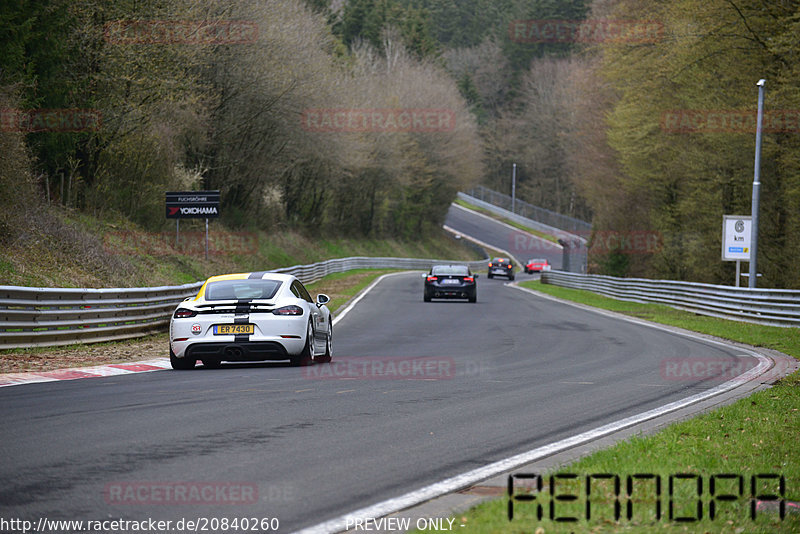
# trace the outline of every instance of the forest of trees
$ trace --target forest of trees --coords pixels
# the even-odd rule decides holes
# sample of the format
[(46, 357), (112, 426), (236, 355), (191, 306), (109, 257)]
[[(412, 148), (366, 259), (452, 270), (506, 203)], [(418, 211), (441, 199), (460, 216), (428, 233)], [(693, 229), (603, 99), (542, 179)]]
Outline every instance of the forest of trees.
[[(720, 262), (722, 214), (750, 215), (755, 146), (756, 81), (766, 78), (766, 111), (786, 110), (791, 121), (774, 125), (763, 136), (759, 247), (760, 287), (800, 287), (800, 128), (797, 123), (800, 98), (798, 30), (800, 26), (800, 2), (752, 0), (678, 0), (667, 2), (620, 0), (596, 3), (590, 17), (658, 21), (663, 28), (662, 36), (651, 43), (606, 43), (584, 54), (592, 67), (576, 73), (583, 88), (581, 123), (570, 147), (572, 176), (593, 211), (595, 227), (621, 230), (653, 229), (663, 235), (663, 248), (656, 254), (631, 259), (631, 272), (653, 277), (733, 284), (734, 262)], [(751, 126), (687, 129), (673, 128), (662, 119), (673, 110), (747, 113)]]
[[(24, 139), (32, 159), (31, 178), (42, 197), (48, 188), (57, 201), (95, 214), (110, 210), (152, 229), (164, 225), (163, 193), (171, 189), (221, 189), (224, 219), (229, 225), (268, 228), (277, 224), (375, 236), (390, 235), (409, 238), (441, 223), (455, 192), (477, 182), (483, 175), (480, 146), (475, 121), (452, 78), (438, 65), (409, 51), (392, 25), (381, 29), (376, 45), (361, 39), (346, 46), (333, 34), (324, 17), (300, 0), (268, 0), (227, 3), (156, 1), (121, 2), (56, 0), (3, 4), (0, 20), (4, 53), (0, 59), (0, 92), (6, 109), (86, 109), (99, 111), (101, 126), (84, 132), (29, 132)], [(449, 111), (453, 123), (444, 131), (400, 131), (326, 132), (305, 128), (301, 119), (308, 109), (436, 109)], [(190, 37), (177, 43), (155, 37), (149, 21), (237, 21), (254, 35), (238, 42), (204, 42)], [(3, 182), (26, 183), (17, 164), (12, 168), (2, 165)], [(5, 137), (12, 138), (17, 133), (6, 127)]]
[[(221, 188), (227, 224), (268, 228), (278, 225), (375, 236), (412, 236), (440, 224), (456, 191), (478, 183), (509, 193), (512, 163), (518, 163), (517, 196), (545, 208), (592, 221), (596, 232), (646, 232), (662, 236), (657, 250), (595, 253), (591, 264), (598, 272), (731, 284), (734, 265), (719, 260), (722, 214), (749, 214), (754, 155), (754, 129), (670, 127), (665, 116), (696, 117), (708, 112), (755, 114), (756, 80), (767, 78), (766, 110), (785, 110), (788, 120), (765, 132), (763, 145), (760, 259), (761, 287), (800, 287), (800, 157), (797, 118), (800, 102), (798, 30), (800, 2), (793, 0), (336, 0), (255, 0), (223, 4), (183, 1), (42, 0), (0, 5), (0, 108), (99, 110), (103, 126), (88, 132), (20, 133), (0, 128), (0, 194), (9, 202), (23, 193), (43, 198), (47, 189), (54, 201), (93, 213), (113, 211), (146, 226), (163, 225), (163, 190), (174, 188)], [(230, 20), (251, 22), (259, 29), (255, 41), (235, 44), (125, 44), (108, 38), (109, 22), (152, 20)], [(316, 131), (302, 126), (304, 111), (326, 109), (432, 109), (452, 112), (454, 128), (444, 131)], [(509, 32), (514, 20), (583, 20), (648, 22), (659, 29), (654, 38), (522, 42)], [(0, 214), (0, 231), (8, 218), (20, 213)]]

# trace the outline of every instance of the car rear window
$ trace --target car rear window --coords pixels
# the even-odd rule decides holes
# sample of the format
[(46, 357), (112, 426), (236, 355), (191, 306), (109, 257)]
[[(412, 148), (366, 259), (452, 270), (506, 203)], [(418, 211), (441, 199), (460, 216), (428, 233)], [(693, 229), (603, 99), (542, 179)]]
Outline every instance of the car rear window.
[(283, 282), (275, 280), (251, 279), (244, 279), (242, 280), (225, 280), (209, 283), (205, 291), (205, 300), (229, 300), (270, 299), (274, 297)]
[(469, 275), (469, 269), (465, 266), (451, 265), (453, 266), (434, 266), (432, 269), (432, 274), (437, 275), (446, 275), (465, 276)]

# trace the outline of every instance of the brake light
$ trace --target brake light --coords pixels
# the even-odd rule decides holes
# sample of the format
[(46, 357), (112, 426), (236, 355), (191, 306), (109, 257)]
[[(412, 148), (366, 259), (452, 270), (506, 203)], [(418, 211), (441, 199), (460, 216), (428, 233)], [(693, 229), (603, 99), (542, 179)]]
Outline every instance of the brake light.
[(438, 277), (434, 276), (428, 276), (427, 279), (428, 282), (437, 281), (438, 279)]
[(488, 265), (488, 267), (492, 267), (494, 265), (490, 262)]
[(474, 277), (464, 277), (463, 281), (464, 280), (466, 282), (470, 282), (470, 283), (474, 282)]
[(189, 318), (197, 316), (197, 311), (179, 308), (174, 312), (174, 318)]
[(509, 268), (512, 268), (512, 266), (513, 265), (509, 264), (508, 263), (507, 268), (511, 269)]
[(303, 315), (303, 310), (300, 306), (294, 305), (289, 305), (277, 309), (271, 312), (274, 314), (281, 316), (298, 316)]

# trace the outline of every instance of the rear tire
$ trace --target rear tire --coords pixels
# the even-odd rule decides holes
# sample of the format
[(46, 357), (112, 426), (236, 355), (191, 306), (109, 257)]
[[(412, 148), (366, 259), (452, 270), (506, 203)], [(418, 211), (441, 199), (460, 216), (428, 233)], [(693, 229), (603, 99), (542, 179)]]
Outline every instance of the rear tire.
[(308, 328), (306, 342), (300, 354), (290, 358), (291, 365), (296, 367), (313, 365), (313, 348), (312, 348), (314, 332), (310, 322)]
[(185, 356), (184, 358), (177, 358), (170, 348), (170, 361), (171, 365), (174, 370), (189, 370), (194, 369), (196, 363), (196, 359), (191, 359)]
[(472, 295), (474, 296), (469, 297), (469, 301), (470, 303), (474, 303), (478, 300), (477, 299), (476, 295)]
[(490, 273), (488, 273), (487, 276), (488, 279), (492, 279), (493, 277), (494, 276)]
[(510, 275), (509, 278), (510, 281), (514, 281), (515, 280), (515, 276), (514, 275)]
[(424, 302), (431, 302), (431, 298), (430, 295), (426, 292), (425, 291), (423, 298)]

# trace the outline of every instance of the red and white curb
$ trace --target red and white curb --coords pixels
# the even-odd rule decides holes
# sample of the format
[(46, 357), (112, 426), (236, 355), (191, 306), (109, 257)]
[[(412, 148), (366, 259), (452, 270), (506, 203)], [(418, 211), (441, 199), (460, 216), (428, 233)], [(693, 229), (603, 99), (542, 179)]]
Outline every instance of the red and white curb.
[(5, 387), (32, 383), (95, 378), (165, 370), (171, 368), (169, 358), (159, 358), (151, 360), (86, 367), (71, 368), (46, 371), (0, 374), (0, 387)]

